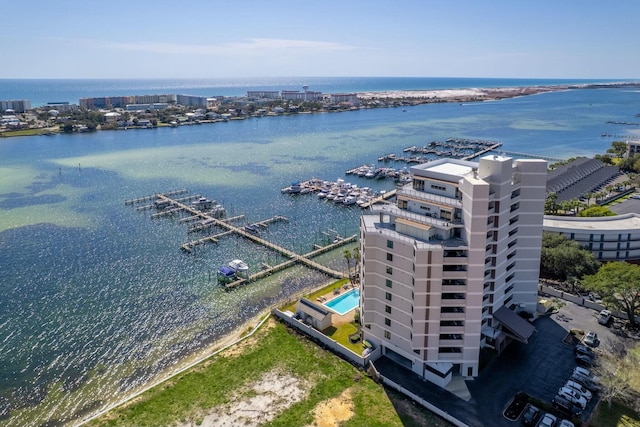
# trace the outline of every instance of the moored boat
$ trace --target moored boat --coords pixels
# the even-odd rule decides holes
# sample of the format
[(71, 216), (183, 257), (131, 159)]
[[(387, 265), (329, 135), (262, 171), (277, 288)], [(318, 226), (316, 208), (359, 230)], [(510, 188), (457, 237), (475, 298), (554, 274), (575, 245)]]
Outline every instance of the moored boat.
[(234, 270), (236, 277), (240, 279), (248, 279), (248, 272), (249, 268), (248, 264), (243, 261), (239, 259), (235, 259), (228, 263), (228, 267)]
[(235, 280), (236, 278), (236, 271), (231, 268), (227, 266), (222, 266), (218, 268), (217, 273), (217, 277), (218, 283), (222, 283), (223, 284), (229, 283)]
[(246, 231), (256, 235), (259, 234), (259, 231), (256, 225), (250, 224), (251, 225), (246, 225), (244, 228)]
[(357, 200), (357, 197), (352, 195), (348, 195), (350, 196), (345, 197), (343, 201), (343, 204), (346, 205), (351, 205), (356, 204)]
[(205, 197), (201, 197), (196, 200), (192, 202), (192, 206), (197, 209), (202, 210), (212, 209), (211, 208), (215, 202), (214, 200), (210, 200)]

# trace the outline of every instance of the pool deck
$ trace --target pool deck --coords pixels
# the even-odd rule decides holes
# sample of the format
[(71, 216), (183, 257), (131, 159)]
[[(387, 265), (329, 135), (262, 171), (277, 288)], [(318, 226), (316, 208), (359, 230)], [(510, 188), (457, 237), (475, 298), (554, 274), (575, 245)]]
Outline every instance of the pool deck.
[(353, 322), (355, 310), (351, 310), (346, 313), (342, 315), (338, 314), (336, 311), (325, 305), (325, 303), (334, 299), (353, 289), (359, 289), (359, 285), (355, 284), (348, 283), (337, 289), (340, 290), (336, 293), (335, 289), (317, 298), (316, 297), (316, 302), (322, 305), (328, 309), (333, 313), (332, 322), (333, 325), (340, 325), (346, 323)]

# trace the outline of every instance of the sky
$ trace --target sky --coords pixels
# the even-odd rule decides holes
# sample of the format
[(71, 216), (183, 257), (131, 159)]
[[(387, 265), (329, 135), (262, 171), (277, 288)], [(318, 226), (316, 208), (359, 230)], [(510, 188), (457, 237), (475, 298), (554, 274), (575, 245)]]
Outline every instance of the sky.
[(640, 1), (550, 0), (525, 1), (513, 0), (401, 0), (391, 1), (367, 0), (261, 0), (202, 0), (198, 1), (132, 0), (87, 1), (67, 0), (26, 2), (0, 0), (0, 78), (212, 78), (314, 76), (401, 77), (489, 77), (502, 78), (637, 79), (640, 75), (640, 32), (636, 23), (640, 13)]

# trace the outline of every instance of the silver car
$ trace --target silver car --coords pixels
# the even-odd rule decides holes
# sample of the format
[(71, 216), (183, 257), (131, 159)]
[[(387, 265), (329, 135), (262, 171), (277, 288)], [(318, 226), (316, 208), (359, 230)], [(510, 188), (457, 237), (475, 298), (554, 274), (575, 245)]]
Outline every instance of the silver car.
[(558, 394), (571, 402), (576, 404), (584, 410), (587, 404), (587, 401), (585, 397), (573, 389), (568, 387), (563, 387), (558, 390)]

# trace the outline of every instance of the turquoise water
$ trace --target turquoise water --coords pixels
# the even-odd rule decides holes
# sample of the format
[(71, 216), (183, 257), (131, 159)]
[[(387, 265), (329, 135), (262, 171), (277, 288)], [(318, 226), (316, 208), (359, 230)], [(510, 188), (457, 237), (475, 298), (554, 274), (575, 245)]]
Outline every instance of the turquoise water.
[[(328, 180), (343, 178), (359, 185), (388, 190), (395, 184), (343, 175), (346, 170), (365, 163), (375, 163), (380, 155), (450, 137), (502, 140), (504, 150), (559, 157), (603, 153), (614, 139), (600, 134), (637, 134), (637, 128), (606, 124), (610, 121), (638, 122), (640, 92), (628, 88), (568, 91), (479, 104), (431, 104), (401, 109), (377, 109), (344, 113), (270, 117), (206, 125), (148, 130), (109, 131), (87, 134), (0, 139), (0, 343), (0, 423), (11, 426), (71, 423), (150, 382), (192, 353), (197, 353), (261, 310), (307, 287), (326, 283), (326, 276), (298, 267), (233, 292), (224, 292), (214, 281), (216, 268), (237, 257), (248, 262), (252, 274), (264, 263), (272, 265), (280, 261), (279, 256), (244, 239), (229, 236), (197, 250), (194, 256), (185, 255), (178, 246), (192, 238), (176, 219), (155, 219), (124, 204), (125, 199), (182, 188), (213, 198), (225, 205), (230, 216), (245, 213), (247, 224), (281, 214), (290, 220), (272, 225), (263, 237), (299, 253), (310, 251), (314, 243), (326, 242), (334, 231), (347, 236), (358, 232), (359, 209), (339, 207), (308, 195), (290, 196), (279, 193), (282, 187), (314, 176)], [(336, 270), (347, 271), (344, 257), (321, 260)]]
[(358, 289), (351, 289), (345, 293), (325, 303), (324, 305), (330, 308), (338, 313), (338, 314), (343, 315), (356, 308), (359, 304), (360, 293)]

